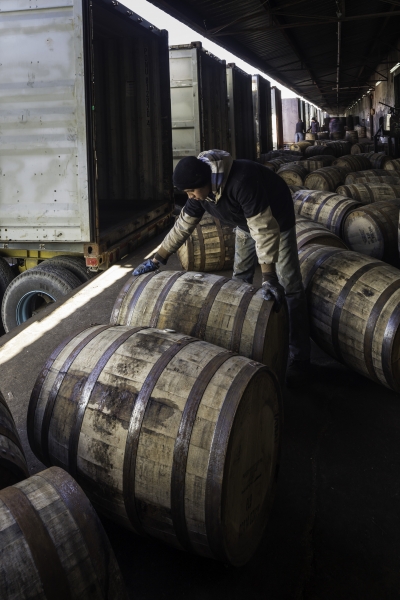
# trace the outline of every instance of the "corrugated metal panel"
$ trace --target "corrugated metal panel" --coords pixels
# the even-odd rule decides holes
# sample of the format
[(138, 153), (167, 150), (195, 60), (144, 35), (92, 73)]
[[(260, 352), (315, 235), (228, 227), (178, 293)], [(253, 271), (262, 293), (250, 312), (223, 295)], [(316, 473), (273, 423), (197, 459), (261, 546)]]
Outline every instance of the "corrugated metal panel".
[(2, 0), (0, 16), (0, 53), (2, 65), (0, 71), (0, 206), (1, 240), (78, 242), (90, 239), (89, 209), (87, 179), (86, 133), (83, 52), (82, 9), (81, 0), (35, 0), (35, 5), (28, 0)]
[(236, 159), (245, 159), (254, 160), (256, 156), (256, 151), (254, 133), (253, 110), (252, 87), (252, 76), (244, 72), (233, 64), (229, 64), (226, 71), (227, 75), (228, 109), (230, 142), (230, 148), (232, 156)]
[[(328, 110), (336, 109), (336, 69), (337, 45), (337, 3), (320, 0), (309, 2), (288, 2), (284, 0), (271, 0), (267, 3), (262, 3), (257, 0), (237, 0), (233, 1), (217, 0), (150, 0), (155, 4), (192, 26), (203, 35), (210, 38), (314, 103)], [(384, 3), (378, 0), (353, 0), (345, 4), (345, 18), (354, 19), (342, 22), (342, 42), (340, 84), (341, 88), (363, 85), (373, 76), (374, 68), (381, 60), (379, 54), (387, 52), (397, 39), (399, 28), (399, 17), (392, 17), (390, 12), (400, 10), (396, 4)], [(358, 90), (341, 89), (339, 97), (342, 109), (346, 107), (349, 98), (357, 98)], [(379, 17), (362, 19), (357, 17), (370, 14), (383, 14)]]

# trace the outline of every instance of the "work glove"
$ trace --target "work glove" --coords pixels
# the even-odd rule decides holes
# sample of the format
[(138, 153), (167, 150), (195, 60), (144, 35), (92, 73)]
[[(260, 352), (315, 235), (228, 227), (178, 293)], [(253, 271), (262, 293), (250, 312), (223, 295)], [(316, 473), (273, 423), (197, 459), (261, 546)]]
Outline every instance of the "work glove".
[(135, 269), (132, 274), (134, 276), (142, 275), (143, 274), (158, 270), (159, 268), (159, 263), (155, 263), (152, 259), (148, 259), (137, 267)]
[(285, 293), (283, 286), (279, 282), (276, 273), (270, 272), (272, 273), (263, 273), (263, 281), (262, 285), (263, 293), (263, 298), (268, 301), (274, 300), (274, 308), (276, 312), (279, 312), (281, 308), (284, 301)]

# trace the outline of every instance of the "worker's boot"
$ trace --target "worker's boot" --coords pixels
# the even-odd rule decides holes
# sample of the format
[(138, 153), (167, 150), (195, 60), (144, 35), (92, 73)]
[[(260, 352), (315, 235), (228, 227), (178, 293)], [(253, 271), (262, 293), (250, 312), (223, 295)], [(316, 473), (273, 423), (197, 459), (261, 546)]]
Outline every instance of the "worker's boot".
[(306, 386), (310, 381), (310, 360), (300, 360), (290, 359), (289, 364), (287, 368), (286, 375), (286, 384), (288, 388), (301, 388)]

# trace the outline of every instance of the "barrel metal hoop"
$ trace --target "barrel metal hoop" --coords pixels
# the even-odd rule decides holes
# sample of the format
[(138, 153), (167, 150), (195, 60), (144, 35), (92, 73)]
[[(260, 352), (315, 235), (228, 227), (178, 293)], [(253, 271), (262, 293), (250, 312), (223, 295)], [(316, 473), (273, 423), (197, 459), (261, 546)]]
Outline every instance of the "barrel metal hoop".
[(133, 316), (137, 303), (142, 293), (151, 279), (158, 273), (156, 272), (151, 272), (143, 277), (139, 285), (134, 292), (128, 306), (124, 325), (130, 325), (131, 320)]
[(22, 532), (31, 554), (43, 587), (44, 597), (49, 598), (56, 598), (60, 600), (71, 600), (72, 596), (67, 576), (63, 567), (56, 547), (39, 514), (21, 489), (14, 487), (9, 487), (0, 491), (0, 498), (5, 504)]
[(210, 289), (206, 298), (205, 299), (201, 309), (196, 323), (192, 328), (191, 335), (198, 338), (203, 339), (204, 337), (210, 312), (217, 295), (221, 289), (229, 280), (228, 278), (222, 277), (214, 283)]
[[(103, 597), (108, 598), (107, 594), (109, 587), (110, 544), (97, 514), (86, 495), (82, 491), (78, 484), (70, 477), (66, 478), (64, 472), (60, 469), (53, 468), (40, 472), (36, 476), (42, 478), (53, 487), (67, 508), (71, 517), (72, 517), (86, 546), (87, 551), (87, 555), (92, 565), (93, 572), (98, 581), (103, 593)], [(103, 583), (99, 578), (104, 577)]]
[(41, 426), (41, 435), (40, 440), (41, 455), (40, 457), (43, 463), (50, 467), (52, 463), (49, 453), (49, 441), (50, 425), (57, 397), (65, 378), (73, 362), (84, 348), (95, 338), (101, 333), (112, 326), (108, 324), (90, 332), (73, 350), (68, 356), (61, 367), (56, 377), (47, 399)]
[(328, 229), (332, 231), (331, 226), (332, 228), (332, 222), (337, 211), (338, 211), (337, 221), (334, 226), (334, 233), (340, 237), (341, 229), (341, 224), (343, 220), (344, 216), (352, 207), (347, 210), (345, 208), (344, 213), (340, 211), (344, 208), (339, 206), (348, 200), (341, 200), (333, 207), (329, 214), (326, 225)]
[(64, 340), (61, 344), (57, 346), (48, 359), (38, 376), (31, 394), (28, 408), (27, 421), (27, 434), (30, 447), (37, 457), (41, 458), (41, 450), (40, 445), (36, 443), (34, 432), (34, 424), (37, 406), (42, 388), (45, 381), (56, 359), (66, 346), (78, 335), (89, 328), (87, 326), (73, 333)]
[(251, 359), (263, 363), (264, 347), (265, 341), (268, 324), (274, 304), (274, 301), (268, 301), (264, 300), (261, 308), (258, 315), (256, 325), (254, 332), (252, 351)]
[(0, 424), (0, 436), (3, 436), (12, 442), (21, 452), (24, 455), (23, 449), (20, 440), (14, 431)]
[(162, 354), (154, 364), (150, 370), (138, 394), (134, 404), (129, 424), (125, 447), (123, 470), (123, 496), (126, 514), (136, 532), (143, 535), (146, 533), (142, 525), (138, 509), (136, 503), (135, 493), (136, 461), (140, 435), (143, 422), (150, 398), (157, 383), (164, 370), (171, 361), (183, 348), (192, 343), (199, 341), (195, 337), (183, 337)]
[(205, 497), (205, 523), (208, 545), (214, 557), (226, 563), (230, 562), (226, 552), (222, 520), (223, 475), (227, 450), (231, 431), (236, 413), (244, 393), (251, 380), (252, 376), (261, 369), (269, 371), (266, 367), (252, 363), (246, 364), (235, 377), (228, 390), (216, 424), (210, 451), (210, 459), (207, 473)]
[(77, 480), (77, 458), (79, 441), (81, 429), (86, 409), (90, 399), (91, 395), (99, 377), (106, 365), (118, 348), (133, 335), (146, 328), (144, 327), (137, 327), (124, 332), (108, 347), (100, 358), (87, 378), (75, 408), (74, 416), (72, 421), (73, 425), (70, 432), (68, 450), (68, 472)]
[(399, 393), (399, 382), (394, 380), (392, 370), (392, 359), (391, 361), (394, 339), (400, 324), (400, 305), (398, 305), (390, 317), (385, 330), (382, 346), (382, 369), (387, 383), (390, 388)]
[(334, 255), (346, 251), (342, 249), (337, 248), (328, 251), (319, 258), (314, 264), (308, 273), (303, 281), (306, 294), (308, 291), (308, 287), (317, 271), (323, 264), (325, 262)]
[(364, 357), (368, 372), (371, 378), (376, 382), (381, 383), (375, 371), (373, 364), (373, 344), (375, 329), (379, 318), (384, 307), (394, 293), (395, 292), (400, 289), (400, 278), (388, 286), (380, 295), (374, 305), (368, 319), (366, 326), (364, 337)]
[(365, 187), (366, 191), (367, 191), (371, 201), (371, 203), (375, 203), (375, 199), (376, 200), (372, 190), (368, 184), (363, 184)]
[(225, 262), (225, 242), (223, 230), (220, 222), (218, 218), (214, 218), (215, 223), (220, 242), (220, 261), (218, 266), (218, 270), (222, 270), (224, 268)]
[(201, 225), (200, 226), (200, 222), (196, 227), (196, 231), (198, 236), (200, 251), (200, 262), (199, 271), (203, 272), (205, 267), (206, 253), (204, 239), (204, 238)]
[(332, 345), (338, 360), (343, 361), (342, 353), (340, 348), (339, 335), (340, 319), (343, 308), (347, 298), (355, 283), (366, 273), (376, 268), (380, 267), (382, 264), (380, 261), (362, 265), (364, 266), (359, 268), (351, 275), (342, 289), (337, 299), (332, 315), (332, 327), (331, 329)]
[(179, 542), (184, 549), (188, 551), (192, 551), (192, 546), (190, 540), (186, 521), (185, 508), (185, 485), (187, 462), (191, 437), (197, 413), (199, 406), (205, 391), (211, 380), (223, 364), (235, 354), (229, 351), (223, 351), (212, 358), (205, 366), (199, 375), (191, 390), (183, 411), (174, 448), (171, 478), (171, 513), (174, 529)]
[(255, 287), (251, 287), (244, 293), (241, 299), (237, 308), (235, 316), (231, 333), (230, 349), (234, 352), (239, 352), (242, 332), (245, 318), (247, 311), (252, 300), (259, 289)]
[(131, 275), (127, 281), (122, 288), (114, 304), (110, 320), (110, 325), (117, 325), (120, 311), (124, 300), (131, 287), (135, 284), (135, 280)]
[(171, 276), (162, 289), (159, 294), (151, 315), (150, 322), (149, 326), (156, 328), (160, 315), (162, 308), (168, 294), (175, 283), (179, 278), (185, 274), (185, 270), (180, 272), (178, 272)]

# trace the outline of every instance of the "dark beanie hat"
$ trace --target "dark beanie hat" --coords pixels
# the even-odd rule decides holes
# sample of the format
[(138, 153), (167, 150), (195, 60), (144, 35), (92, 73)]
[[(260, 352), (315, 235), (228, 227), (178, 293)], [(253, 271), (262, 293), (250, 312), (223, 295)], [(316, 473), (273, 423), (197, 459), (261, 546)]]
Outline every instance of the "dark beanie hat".
[(194, 156), (186, 157), (180, 160), (175, 169), (173, 175), (173, 185), (180, 190), (201, 188), (211, 182), (211, 169), (209, 165)]

